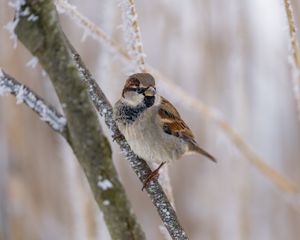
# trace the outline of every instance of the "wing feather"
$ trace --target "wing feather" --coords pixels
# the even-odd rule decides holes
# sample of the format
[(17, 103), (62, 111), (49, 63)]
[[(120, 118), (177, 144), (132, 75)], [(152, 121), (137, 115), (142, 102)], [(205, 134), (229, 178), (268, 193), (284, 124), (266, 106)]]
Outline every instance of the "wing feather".
[(161, 104), (159, 110), (159, 115), (161, 119), (163, 126), (164, 131), (168, 134), (184, 139), (188, 141), (194, 141), (194, 136), (191, 130), (190, 129), (183, 120), (182, 120), (180, 115), (176, 109), (169, 101), (162, 97), (161, 98)]
[(165, 98), (161, 97), (161, 104), (159, 110), (159, 115), (161, 118), (163, 129), (165, 133), (172, 135), (185, 140), (186, 142), (187, 140), (189, 150), (195, 152), (199, 153), (207, 157), (216, 163), (216, 159), (211, 155), (207, 152), (198, 146), (198, 145), (194, 139), (194, 135), (190, 129), (183, 120), (182, 120), (180, 115), (174, 106), (168, 101)]

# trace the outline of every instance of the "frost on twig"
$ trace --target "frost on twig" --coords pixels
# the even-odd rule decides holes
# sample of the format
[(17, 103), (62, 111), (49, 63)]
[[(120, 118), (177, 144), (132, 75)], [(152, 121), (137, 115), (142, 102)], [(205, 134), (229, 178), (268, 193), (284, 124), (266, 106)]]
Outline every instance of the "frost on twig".
[(142, 39), (140, 30), (138, 22), (138, 17), (137, 12), (135, 6), (135, 1), (133, 0), (120, 0), (120, 5), (122, 10), (123, 26), (123, 31), (126, 44), (128, 52), (131, 57), (133, 65), (132, 67), (133, 67), (132, 71), (133, 73), (140, 72), (144, 72), (145, 70), (145, 54), (143, 48)]
[(17, 46), (17, 37), (15, 33), (15, 29), (19, 22), (21, 16), (23, 16), (27, 17), (27, 20), (30, 21), (35, 21), (39, 18), (28, 10), (30, 9), (28, 8), (22, 9), (26, 2), (25, 0), (13, 0), (9, 1), (9, 6), (13, 8), (15, 11), (16, 12), (14, 20), (7, 23), (4, 27), (10, 34), (10, 38), (13, 42), (13, 47), (16, 48)]
[(289, 59), (292, 69), (292, 74), (293, 86), (294, 94), (296, 101), (298, 112), (298, 117), (300, 122), (300, 62), (299, 43), (297, 37), (297, 30), (294, 17), (292, 6), (290, 0), (284, 0), (285, 11), (286, 13), (289, 30), (290, 35), (291, 55)]
[(16, 16), (13, 21), (8, 22), (4, 27), (10, 34), (10, 38), (13, 42), (13, 47), (16, 48), (17, 46), (17, 37), (15, 33), (15, 29), (19, 21), (19, 15), (20, 17), (23, 13), (24, 14), (21, 10), (22, 6), (26, 3), (25, 2), (24, 0), (14, 0), (16, 1), (11, 1), (9, 2), (9, 6), (11, 6), (16, 12)]
[(40, 117), (42, 121), (44, 121), (56, 131), (62, 133), (63, 133), (66, 127), (67, 122), (65, 118), (52, 107), (45, 103), (45, 101), (28, 88), (20, 83), (0, 69), (0, 95), (4, 95), (5, 93), (9, 93), (15, 95), (17, 100), (17, 104), (24, 103), (30, 108), (36, 112)]

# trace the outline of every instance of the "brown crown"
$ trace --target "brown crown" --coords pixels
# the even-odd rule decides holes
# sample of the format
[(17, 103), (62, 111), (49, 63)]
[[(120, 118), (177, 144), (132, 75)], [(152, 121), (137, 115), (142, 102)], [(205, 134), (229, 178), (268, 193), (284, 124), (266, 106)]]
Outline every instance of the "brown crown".
[(153, 76), (148, 73), (137, 73), (132, 75), (126, 80), (126, 81), (125, 85), (123, 89), (122, 95), (124, 98), (124, 93), (128, 91), (129, 89), (133, 87), (137, 87), (141, 86), (142, 87), (155, 86), (155, 81), (153, 77)]
[(155, 86), (155, 81), (152, 75), (148, 73), (137, 73), (132, 75), (131, 75), (126, 82), (126, 85), (129, 84), (132, 86), (132, 85), (137, 86), (141, 85), (145, 87), (151, 86)]

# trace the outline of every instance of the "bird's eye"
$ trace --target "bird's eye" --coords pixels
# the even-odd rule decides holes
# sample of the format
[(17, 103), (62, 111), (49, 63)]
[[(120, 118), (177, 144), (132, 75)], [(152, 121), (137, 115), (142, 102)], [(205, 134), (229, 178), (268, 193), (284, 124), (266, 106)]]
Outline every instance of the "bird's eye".
[(145, 88), (139, 88), (135, 91), (139, 94), (143, 94), (145, 92)]
[(136, 87), (129, 87), (128, 86), (127, 91), (137, 91), (138, 88)]
[(134, 87), (127, 88), (127, 91), (133, 91), (139, 93), (137, 94), (141, 94), (145, 92), (145, 88), (141, 88), (137, 87), (134, 86)]

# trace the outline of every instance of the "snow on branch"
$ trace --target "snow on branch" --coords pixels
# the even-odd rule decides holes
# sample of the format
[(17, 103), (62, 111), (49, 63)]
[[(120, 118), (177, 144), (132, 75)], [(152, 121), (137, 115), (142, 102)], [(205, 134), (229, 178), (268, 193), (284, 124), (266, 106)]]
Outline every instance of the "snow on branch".
[[(236, 130), (235, 128), (228, 123), (219, 110), (212, 108), (208, 106), (198, 99), (192, 96), (153, 67), (146, 63), (146, 71), (152, 74), (160, 83), (161, 87), (168, 90), (169, 93), (171, 89), (173, 98), (182, 100), (182, 105), (187, 108), (192, 110), (198, 114), (202, 114), (217, 125), (220, 129), (227, 136), (229, 140), (250, 163), (275, 186), (282, 192), (287, 194), (292, 193), (290, 194), (300, 193), (296, 183), (284, 176), (282, 174), (275, 170), (262, 159), (256, 152), (242, 137)], [(116, 44), (106, 33), (104, 39), (102, 35), (96, 33), (102, 32), (105, 33), (100, 27), (94, 24), (85, 25), (80, 19), (87, 19), (87, 18), (77, 11), (74, 17), (79, 19), (77, 22), (83, 27), (89, 28), (88, 31), (102, 43), (107, 41), (106, 46), (110, 47), (112, 51), (118, 53), (121, 58), (127, 62), (132, 62), (132, 57), (127, 54), (120, 44)]]
[(292, 66), (292, 77), (294, 88), (294, 94), (296, 101), (298, 112), (298, 117), (300, 122), (300, 62), (299, 43), (297, 37), (297, 30), (294, 17), (292, 6), (290, 0), (284, 0), (285, 11), (286, 13), (288, 24), (290, 36), (291, 52), (290, 62)]
[[(83, 63), (78, 53), (77, 54), (74, 48), (73, 49), (74, 59), (81, 74), (83, 79), (88, 85), (88, 91), (93, 102), (96, 108), (100, 115), (104, 117), (105, 122), (109, 129), (111, 130), (116, 141), (119, 145), (122, 151), (126, 158), (129, 162), (134, 171), (141, 181), (143, 183), (151, 171), (151, 170), (147, 164), (143, 159), (138, 158), (130, 148), (124, 137), (121, 136), (116, 124), (113, 118), (113, 110), (111, 105), (104, 94)], [(184, 240), (188, 239), (186, 234), (179, 222), (175, 211), (157, 180), (152, 180), (146, 188), (147, 192), (158, 212), (164, 225), (168, 231), (172, 239), (180, 240)]]
[(3, 94), (9, 93), (16, 96), (17, 104), (24, 103), (39, 115), (42, 121), (44, 121), (51, 127), (56, 131), (60, 133), (63, 133), (66, 127), (66, 123), (67, 123), (66, 119), (51, 106), (47, 104), (44, 100), (37, 95), (31, 90), (27, 87), (23, 85), (10, 76), (0, 69), (0, 95), (5, 95)]

